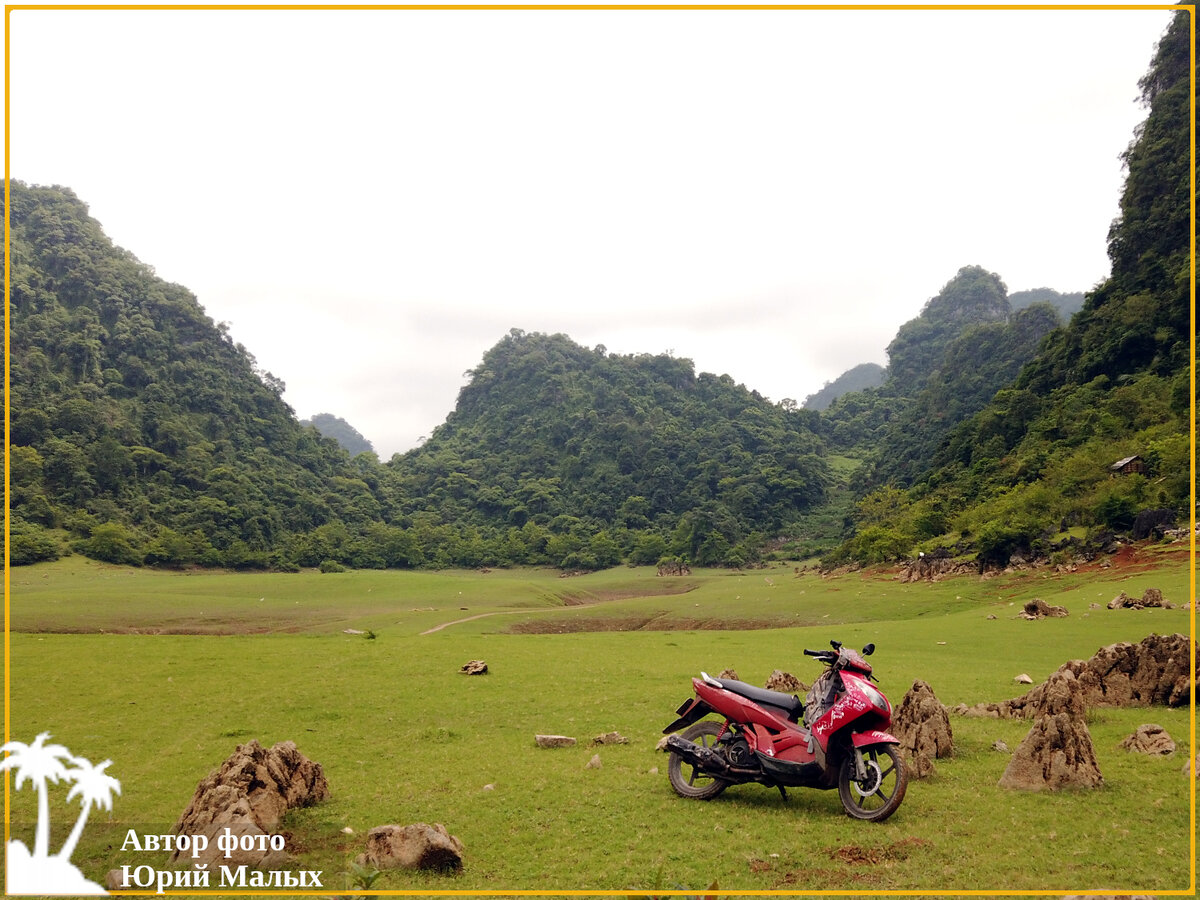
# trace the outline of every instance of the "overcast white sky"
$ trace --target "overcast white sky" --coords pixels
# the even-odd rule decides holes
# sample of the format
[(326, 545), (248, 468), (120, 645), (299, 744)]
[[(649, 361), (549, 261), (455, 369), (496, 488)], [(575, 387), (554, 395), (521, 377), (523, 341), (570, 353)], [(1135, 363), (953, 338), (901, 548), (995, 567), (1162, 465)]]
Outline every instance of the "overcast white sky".
[(116, 243), (195, 293), (205, 310), (288, 386), (284, 397), (301, 418), (325, 411), (344, 417), (371, 441), (383, 459), (412, 447), (451, 412), (465, 375), (510, 328), (557, 333), (620, 353), (671, 352), (777, 400), (802, 399), (860, 361), (886, 362), (885, 345), (962, 266), (978, 264), (1001, 275), (1011, 292), (1036, 287), (1086, 291), (1109, 274), (1105, 245), (1124, 175), (1119, 158), (1144, 115), (1137, 86), (1171, 14), (1163, 10), (849, 10), (218, 11), (14, 10), (9, 14), (9, 174), (30, 184), (62, 184), (75, 190)]

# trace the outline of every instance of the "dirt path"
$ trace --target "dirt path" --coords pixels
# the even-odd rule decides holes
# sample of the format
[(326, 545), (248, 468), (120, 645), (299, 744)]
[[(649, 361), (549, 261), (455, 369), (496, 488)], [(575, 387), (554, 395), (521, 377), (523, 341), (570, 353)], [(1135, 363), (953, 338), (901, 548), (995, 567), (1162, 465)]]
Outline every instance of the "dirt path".
[(539, 610), (533, 609), (503, 610), (485, 613), (443, 623), (421, 632), (421, 636), (435, 633), (451, 626), (497, 615), (516, 614), (541, 614), (564, 609), (579, 610), (603, 604), (608, 601), (633, 597), (668, 596), (683, 594), (693, 590), (698, 584), (691, 582), (683, 582), (660, 591), (647, 593), (641, 591), (632, 593), (616, 592), (612, 591), (588, 595), (596, 599), (583, 600), (578, 597), (564, 596), (564, 606)]
[(448, 627), (491, 616), (500, 615), (522, 613), (527, 613), (531, 610), (506, 610), (480, 614), (440, 624), (420, 633), (421, 636), (431, 634), (442, 630)]

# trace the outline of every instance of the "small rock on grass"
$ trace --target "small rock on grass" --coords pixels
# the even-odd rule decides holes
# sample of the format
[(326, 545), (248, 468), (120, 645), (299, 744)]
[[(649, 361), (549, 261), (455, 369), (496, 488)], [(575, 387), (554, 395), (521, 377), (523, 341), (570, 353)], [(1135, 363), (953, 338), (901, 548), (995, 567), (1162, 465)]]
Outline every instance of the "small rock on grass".
[(549, 735), (539, 734), (534, 736), (537, 746), (544, 748), (554, 748), (575, 746), (577, 742), (575, 738), (561, 735)]

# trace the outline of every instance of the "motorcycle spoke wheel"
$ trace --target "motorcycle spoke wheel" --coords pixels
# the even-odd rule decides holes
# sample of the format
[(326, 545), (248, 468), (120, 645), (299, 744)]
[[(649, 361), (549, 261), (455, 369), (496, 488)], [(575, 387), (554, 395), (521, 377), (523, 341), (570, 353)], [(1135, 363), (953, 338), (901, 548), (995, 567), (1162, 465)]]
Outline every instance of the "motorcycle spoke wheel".
[(868, 748), (862, 752), (867, 766), (867, 778), (862, 781), (856, 780), (854, 761), (851, 756), (843, 760), (839, 775), (839, 795), (847, 814), (856, 819), (878, 822), (885, 820), (894, 813), (903, 799), (907, 786), (907, 772), (899, 751), (893, 744)]
[[(668, 775), (671, 786), (678, 795), (691, 799), (711, 799), (725, 790), (729, 782), (715, 777), (684, 759), (678, 753), (670, 752), (668, 763)], [(682, 738), (710, 749), (714, 748), (723, 729), (720, 723), (710, 720), (703, 720), (692, 725), (681, 734)]]

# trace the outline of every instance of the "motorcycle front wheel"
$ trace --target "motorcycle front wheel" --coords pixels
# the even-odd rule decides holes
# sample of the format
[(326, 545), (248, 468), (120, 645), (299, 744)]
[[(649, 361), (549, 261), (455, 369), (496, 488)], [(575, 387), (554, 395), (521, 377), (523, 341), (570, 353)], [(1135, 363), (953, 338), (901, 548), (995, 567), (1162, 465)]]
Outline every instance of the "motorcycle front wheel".
[(855, 766), (853, 756), (848, 756), (842, 761), (838, 783), (839, 796), (848, 815), (857, 819), (880, 822), (892, 815), (903, 800), (907, 785), (907, 772), (898, 748), (890, 743), (870, 747), (862, 751), (867, 770), (866, 776), (862, 781), (855, 779)]
[[(729, 782), (715, 777), (698, 767), (685, 760), (677, 753), (669, 752), (668, 773), (670, 784), (676, 793), (685, 798), (706, 800), (714, 798), (728, 787)], [(693, 724), (679, 735), (684, 739), (711, 749), (716, 745), (718, 736), (722, 733), (722, 724), (712, 720), (703, 720)]]

